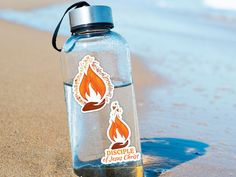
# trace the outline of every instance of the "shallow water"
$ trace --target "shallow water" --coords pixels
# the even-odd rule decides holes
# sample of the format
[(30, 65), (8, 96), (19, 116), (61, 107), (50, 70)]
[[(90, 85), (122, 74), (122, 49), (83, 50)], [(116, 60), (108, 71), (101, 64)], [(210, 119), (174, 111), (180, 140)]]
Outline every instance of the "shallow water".
[(207, 150), (208, 145), (204, 143), (197, 141), (189, 140), (185, 139), (171, 138), (143, 138), (142, 141), (142, 150), (144, 163), (145, 175), (147, 177), (155, 177), (170, 170), (170, 169), (175, 167), (178, 165), (194, 159), (205, 154)]
[[(204, 5), (201, 1), (182, 1), (178, 0), (172, 1), (138, 1), (130, 0), (125, 8), (121, 2), (106, 2), (112, 5), (114, 13), (114, 19), (116, 26), (115, 30), (119, 31), (128, 41), (133, 52), (141, 56), (148, 67), (154, 72), (159, 73), (168, 79), (169, 84), (162, 87), (148, 88), (142, 93), (145, 97), (144, 101), (138, 100), (141, 135), (144, 139), (142, 145), (146, 166), (146, 174), (155, 176), (162, 172), (193, 159), (196, 164), (214, 165), (219, 169), (227, 169), (225, 176), (229, 175), (234, 169), (236, 162), (235, 156), (236, 136), (235, 122), (236, 94), (236, 84), (235, 79), (236, 63), (235, 59), (236, 53), (236, 15), (235, 11), (213, 9)], [(62, 13), (68, 5), (67, 3), (27, 11), (5, 10), (0, 10), (0, 18), (33, 27), (42, 30), (52, 32)], [(63, 25), (60, 35), (69, 35), (66, 21)], [(202, 155), (202, 158), (195, 158)], [(103, 3), (106, 1), (98, 1)]]

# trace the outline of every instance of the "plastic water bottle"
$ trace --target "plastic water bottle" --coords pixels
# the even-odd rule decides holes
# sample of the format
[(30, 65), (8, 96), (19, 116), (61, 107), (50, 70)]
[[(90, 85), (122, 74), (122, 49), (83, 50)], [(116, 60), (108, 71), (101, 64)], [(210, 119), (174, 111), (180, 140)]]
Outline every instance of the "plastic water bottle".
[[(113, 25), (111, 8), (107, 6), (91, 6), (85, 2), (78, 2), (69, 7), (63, 16), (55, 31), (52, 42), (55, 49), (62, 52), (62, 68), (64, 83), (64, 89), (68, 118), (72, 155), (72, 160), (74, 172), (79, 176), (84, 177), (143, 177), (143, 171), (140, 142), (135, 96), (133, 86), (131, 71), (130, 52), (127, 44), (124, 38), (116, 32), (111, 31)], [(69, 13), (71, 35), (65, 43), (62, 50), (57, 47), (56, 42), (57, 34), (62, 20), (68, 11)]]

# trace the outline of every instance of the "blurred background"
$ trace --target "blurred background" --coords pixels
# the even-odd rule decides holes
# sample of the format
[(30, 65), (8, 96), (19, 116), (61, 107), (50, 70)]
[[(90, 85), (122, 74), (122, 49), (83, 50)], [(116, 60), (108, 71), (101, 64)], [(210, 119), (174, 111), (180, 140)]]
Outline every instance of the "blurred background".
[[(108, 5), (112, 7), (115, 26), (114, 30), (123, 35), (129, 43), (132, 53), (133, 72), (142, 141), (143, 157), (147, 176), (195, 177), (204, 176), (212, 177), (229, 176), (236, 177), (236, 128), (236, 60), (236, 0), (128, 0), (111, 1), (99, 0), (89, 0), (88, 3)], [(37, 176), (73, 176), (71, 165), (70, 149), (62, 82), (60, 67), (60, 55), (51, 47), (51, 36), (65, 9), (75, 1), (55, 0), (34, 1), (30, 0), (12, 1), (0, 1), (0, 46), (1, 50), (0, 69), (0, 164), (0, 176), (18, 177)], [(69, 30), (68, 19), (66, 18), (59, 33), (61, 46), (66, 38), (70, 36)]]

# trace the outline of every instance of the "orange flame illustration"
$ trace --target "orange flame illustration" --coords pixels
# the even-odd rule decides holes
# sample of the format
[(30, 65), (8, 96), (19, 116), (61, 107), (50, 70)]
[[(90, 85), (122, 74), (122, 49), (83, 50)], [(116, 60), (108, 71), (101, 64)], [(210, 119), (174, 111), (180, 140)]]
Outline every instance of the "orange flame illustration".
[(88, 97), (86, 97), (86, 93), (88, 96), (92, 96), (90, 94), (90, 90), (91, 91), (89, 87), (91, 84), (92, 89), (94, 90), (97, 95), (99, 94), (101, 98), (101, 100), (104, 96), (106, 92), (106, 86), (104, 82), (93, 70), (89, 65), (87, 72), (87, 75), (84, 73), (82, 80), (80, 84), (79, 90), (81, 95), (84, 99), (88, 101)]
[(79, 87), (79, 91), (81, 96), (87, 103), (83, 106), (82, 111), (86, 112), (87, 111), (96, 110), (102, 108), (105, 104), (105, 99), (103, 98), (106, 92), (106, 86), (104, 82), (99, 75), (94, 72), (90, 65), (89, 66), (87, 70), (87, 73), (88, 74), (84, 73)]
[(128, 125), (122, 120), (122, 116), (123, 110), (119, 105), (120, 104), (116, 101), (113, 101), (111, 105), (111, 110), (112, 108), (110, 115), (110, 126), (108, 127), (107, 134), (108, 137), (112, 143), (113, 144), (109, 147), (112, 149), (116, 149), (123, 148), (128, 146), (130, 142), (129, 143), (130, 133), (130, 129)]
[(116, 116), (115, 121), (113, 121), (111, 126), (109, 130), (109, 137), (115, 142), (119, 141), (120, 140), (126, 141), (129, 135), (129, 130), (128, 128), (123, 121)]
[(94, 59), (96, 58), (89, 55), (86, 55), (79, 63), (78, 72), (73, 81), (73, 91), (75, 100), (82, 106), (81, 111), (85, 113), (86, 112), (98, 111), (99, 110), (103, 108), (109, 102), (113, 95), (114, 86), (113, 85), (110, 78), (110, 75), (103, 71), (103, 68), (101, 67), (99, 62)]

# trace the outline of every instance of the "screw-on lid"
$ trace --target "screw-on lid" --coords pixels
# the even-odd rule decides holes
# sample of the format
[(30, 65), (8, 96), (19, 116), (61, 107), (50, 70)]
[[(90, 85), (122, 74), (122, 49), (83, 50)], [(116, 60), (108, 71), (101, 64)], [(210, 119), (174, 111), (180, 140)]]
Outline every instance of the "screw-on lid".
[(106, 6), (82, 6), (84, 7), (77, 8), (69, 12), (69, 16), (70, 22), (71, 32), (81, 31), (89, 29), (94, 29), (99, 27), (102, 28), (113, 28), (112, 12), (110, 7)]

